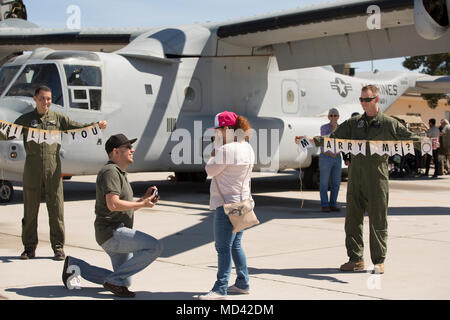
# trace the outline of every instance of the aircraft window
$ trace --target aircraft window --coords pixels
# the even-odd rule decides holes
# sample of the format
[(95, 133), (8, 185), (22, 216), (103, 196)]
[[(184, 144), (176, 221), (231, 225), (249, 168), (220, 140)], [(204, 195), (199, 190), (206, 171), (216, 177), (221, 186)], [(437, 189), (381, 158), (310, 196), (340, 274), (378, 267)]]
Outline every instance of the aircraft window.
[(57, 67), (53, 64), (30, 64), (25, 67), (13, 85), (8, 91), (7, 96), (22, 96), (33, 97), (35, 89), (41, 85), (45, 85), (51, 88), (52, 92), (52, 103), (63, 106), (63, 99), (61, 83)]
[(85, 99), (87, 98), (86, 91), (84, 90), (74, 90), (74, 95), (75, 99)]
[(65, 73), (66, 73), (67, 81), (68, 86), (93, 86), (102, 87), (102, 81), (100, 68), (95, 66), (73, 65), (64, 65)]
[(289, 103), (293, 103), (295, 99), (295, 95), (293, 91), (292, 90), (288, 90), (287, 95), (287, 100)]
[(91, 110), (101, 110), (101, 95), (102, 77), (100, 68), (95, 66), (77, 65), (64, 65), (70, 100), (70, 107), (73, 108)]
[(70, 103), (71, 108), (82, 109), (88, 110), (89, 108), (89, 103), (87, 97), (87, 89), (69, 89), (69, 93)]
[(185, 96), (185, 101), (188, 102), (193, 102), (195, 99), (195, 90), (191, 87), (186, 87), (184, 92)]
[(11, 66), (9, 67), (2, 67), (0, 70), (0, 95), (3, 93), (4, 89), (8, 86), (12, 79), (16, 74), (20, 67), (21, 66)]
[(92, 110), (100, 110), (101, 102), (101, 90), (99, 89), (90, 89), (89, 94), (90, 92), (90, 106)]

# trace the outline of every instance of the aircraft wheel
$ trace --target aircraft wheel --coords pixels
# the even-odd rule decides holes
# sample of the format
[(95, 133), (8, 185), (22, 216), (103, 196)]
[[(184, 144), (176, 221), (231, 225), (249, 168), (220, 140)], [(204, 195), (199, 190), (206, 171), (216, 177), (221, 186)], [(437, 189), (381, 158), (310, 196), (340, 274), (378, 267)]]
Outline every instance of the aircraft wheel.
[(2, 180), (0, 180), (0, 203), (5, 203), (11, 201), (11, 200), (13, 196), (14, 192), (12, 184), (8, 181)]
[(190, 181), (189, 180), (189, 172), (175, 172), (175, 181), (180, 182)]
[(192, 173), (192, 181), (197, 182), (205, 182), (207, 178), (207, 173), (204, 171), (200, 172), (196, 172)]
[(203, 172), (175, 172), (175, 180), (180, 182), (184, 181), (195, 182), (205, 182), (207, 178), (207, 175), (205, 171), (201, 171)]

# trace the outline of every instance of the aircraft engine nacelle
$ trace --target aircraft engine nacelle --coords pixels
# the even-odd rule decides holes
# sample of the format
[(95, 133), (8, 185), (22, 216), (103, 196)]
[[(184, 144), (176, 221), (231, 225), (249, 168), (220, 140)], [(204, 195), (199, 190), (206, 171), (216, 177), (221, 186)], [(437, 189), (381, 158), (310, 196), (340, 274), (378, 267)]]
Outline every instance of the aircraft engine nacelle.
[(441, 37), (449, 29), (450, 5), (450, 0), (414, 0), (414, 21), (416, 30), (419, 35), (428, 40), (435, 40)]

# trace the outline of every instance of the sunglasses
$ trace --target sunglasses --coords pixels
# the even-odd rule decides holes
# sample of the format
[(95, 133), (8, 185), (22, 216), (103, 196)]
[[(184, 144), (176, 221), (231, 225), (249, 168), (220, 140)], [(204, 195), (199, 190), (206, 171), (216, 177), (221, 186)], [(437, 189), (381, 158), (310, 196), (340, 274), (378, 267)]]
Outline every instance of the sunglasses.
[(339, 115), (338, 115), (332, 114), (334, 115), (329, 115), (329, 117), (339, 117)]
[(360, 102), (369, 102), (376, 98), (378, 96), (374, 96), (374, 97), (363, 98), (361, 97), (359, 98)]
[(128, 145), (123, 145), (118, 148), (124, 148), (131, 149), (134, 147), (130, 144), (126, 144)]

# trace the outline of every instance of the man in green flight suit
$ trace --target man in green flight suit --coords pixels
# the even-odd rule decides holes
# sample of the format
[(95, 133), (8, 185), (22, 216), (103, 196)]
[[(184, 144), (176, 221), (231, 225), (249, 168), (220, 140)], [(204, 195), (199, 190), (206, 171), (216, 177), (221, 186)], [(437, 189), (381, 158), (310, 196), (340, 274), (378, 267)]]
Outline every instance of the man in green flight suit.
[[(363, 226), (364, 212), (368, 212), (370, 228), (370, 247), (371, 259), (374, 266), (374, 273), (384, 273), (384, 264), (387, 248), (387, 233), (388, 225), (387, 221), (388, 199), (389, 194), (388, 155), (381, 156), (377, 154), (365, 155), (359, 154), (353, 157), (349, 170), (349, 177), (347, 193), (347, 206), (345, 223), (346, 245), (349, 261), (340, 267), (340, 271), (355, 271), (364, 269), (363, 252)], [(420, 140), (417, 136), (395, 119), (383, 114), (379, 108), (379, 89), (375, 86), (369, 85), (362, 88), (360, 100), (364, 114), (349, 119), (340, 125), (330, 136), (331, 138), (365, 140)]]
[[(387, 233), (388, 225), (387, 221), (388, 199), (389, 194), (388, 155), (369, 154), (368, 142), (366, 144), (366, 155), (359, 154), (353, 157), (349, 167), (346, 216), (345, 221), (346, 245), (349, 261), (340, 266), (340, 271), (359, 271), (365, 269), (363, 258), (363, 227), (364, 213), (368, 212), (370, 228), (370, 247), (371, 259), (374, 265), (373, 273), (384, 273), (384, 264), (387, 248)], [(379, 89), (373, 85), (362, 87), (360, 100), (364, 113), (351, 118), (342, 123), (330, 136), (331, 138), (361, 140), (411, 140), (416, 141), (421, 139), (395, 119), (383, 114), (379, 108)], [(318, 146), (323, 144), (323, 137), (314, 137), (314, 143)]]
[[(38, 244), (37, 225), (37, 219), (41, 196), (41, 191), (44, 187), (47, 207), (49, 216), (50, 232), (50, 238), (55, 260), (65, 260), (65, 254), (63, 250), (65, 238), (64, 225), (63, 189), (61, 176), (60, 145), (56, 143), (49, 145), (45, 143), (39, 144), (33, 141), (27, 141), (28, 128), (63, 131), (86, 127), (93, 124), (84, 124), (73, 121), (63, 114), (49, 110), (52, 102), (51, 89), (45, 86), (41, 86), (35, 90), (34, 100), (37, 107), (32, 111), (23, 115), (16, 119), (15, 124), (23, 126), (23, 138), (26, 155), (23, 177), (24, 216), (22, 220), (22, 240), (24, 247), (24, 251), (21, 255), (22, 259), (35, 258), (35, 250)], [(97, 123), (101, 129), (106, 129), (107, 121), (101, 121)], [(1, 141), (8, 138), (0, 136)]]

